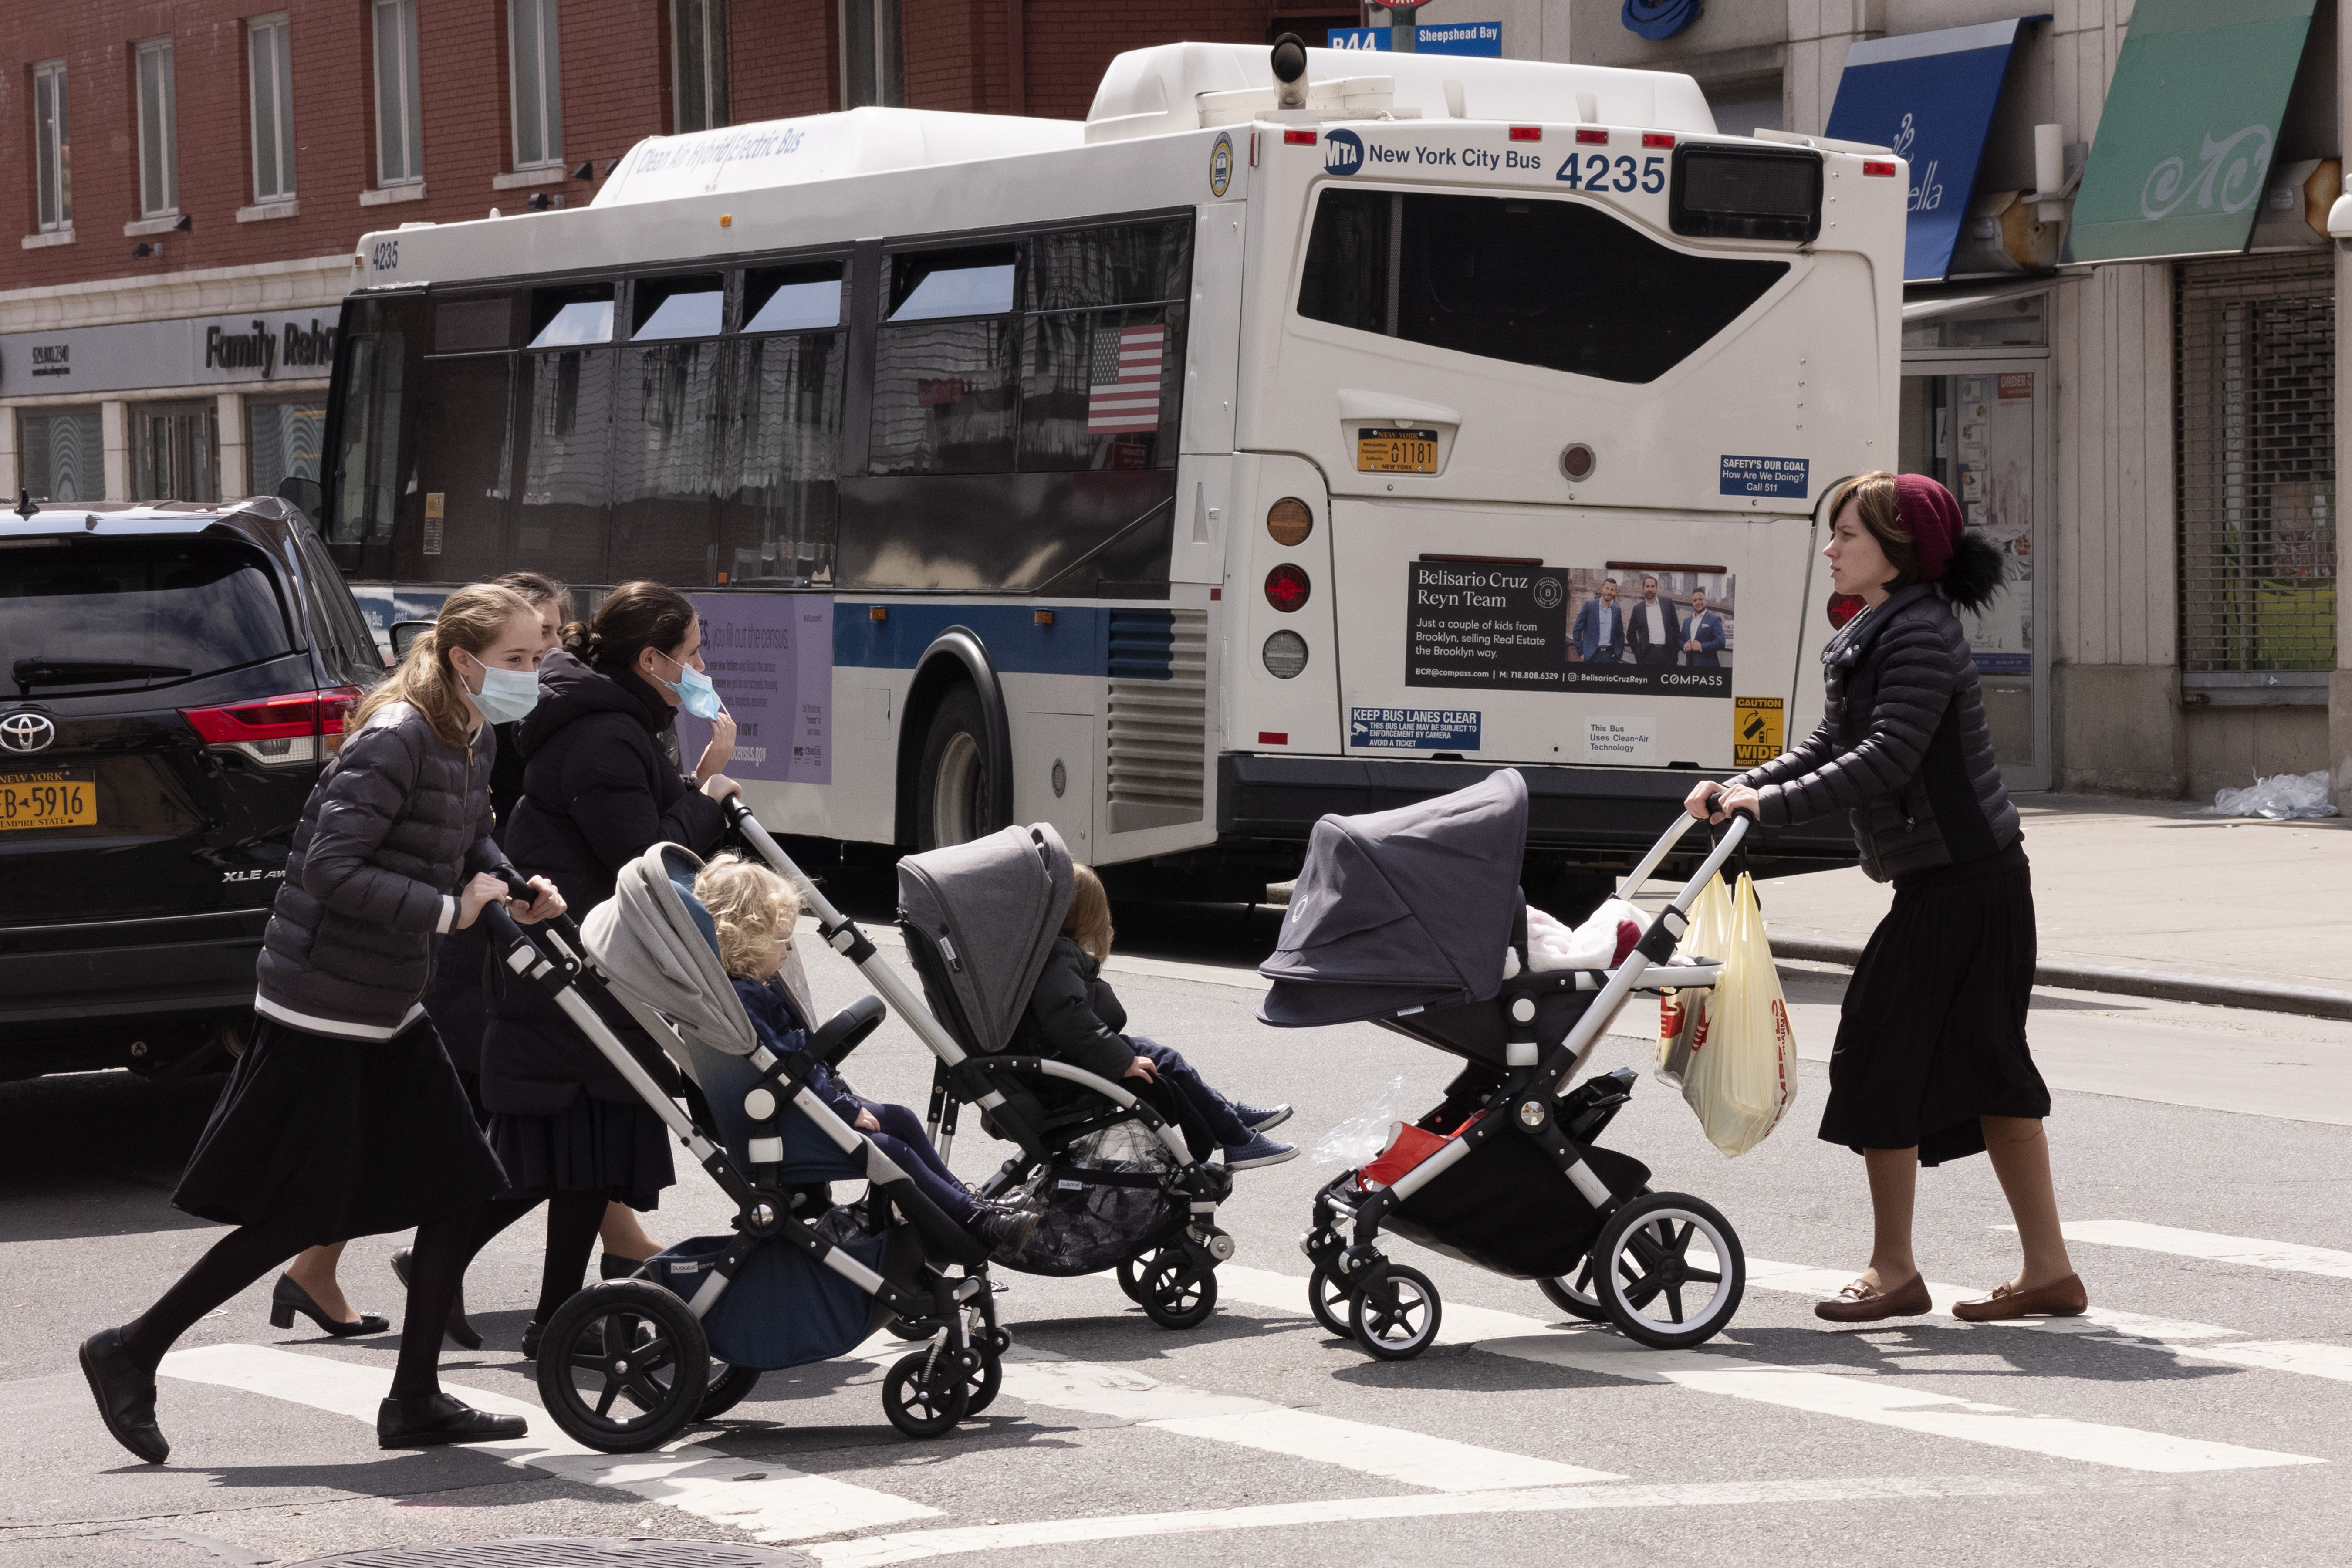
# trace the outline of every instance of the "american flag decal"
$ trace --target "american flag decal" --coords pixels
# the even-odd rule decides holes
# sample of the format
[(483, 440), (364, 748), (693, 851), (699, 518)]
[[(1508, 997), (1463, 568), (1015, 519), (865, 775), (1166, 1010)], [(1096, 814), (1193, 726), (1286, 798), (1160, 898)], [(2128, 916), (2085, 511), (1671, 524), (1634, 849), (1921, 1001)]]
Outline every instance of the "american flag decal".
[(1088, 427), (1089, 433), (1150, 432), (1160, 426), (1160, 384), (1167, 328), (1156, 326), (1123, 327), (1113, 332), (1097, 331), (1094, 336), (1089, 378)]

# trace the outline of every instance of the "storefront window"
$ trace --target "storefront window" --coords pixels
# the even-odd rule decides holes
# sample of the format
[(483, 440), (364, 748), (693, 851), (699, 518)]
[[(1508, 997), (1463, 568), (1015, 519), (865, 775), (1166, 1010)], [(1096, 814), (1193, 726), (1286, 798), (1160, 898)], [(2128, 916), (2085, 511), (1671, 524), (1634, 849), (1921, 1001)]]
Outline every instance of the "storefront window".
[(221, 500), (217, 410), (208, 403), (141, 405), (131, 409), (133, 499), (208, 502)]
[(246, 407), (251, 489), (254, 494), (279, 496), (293, 500), (314, 518), (318, 513), (326, 397), (323, 392), (298, 399), (249, 399)]
[(19, 414), (19, 485), (38, 502), (93, 501), (104, 499), (103, 459), (100, 414), (96, 405), (59, 409), (27, 409)]

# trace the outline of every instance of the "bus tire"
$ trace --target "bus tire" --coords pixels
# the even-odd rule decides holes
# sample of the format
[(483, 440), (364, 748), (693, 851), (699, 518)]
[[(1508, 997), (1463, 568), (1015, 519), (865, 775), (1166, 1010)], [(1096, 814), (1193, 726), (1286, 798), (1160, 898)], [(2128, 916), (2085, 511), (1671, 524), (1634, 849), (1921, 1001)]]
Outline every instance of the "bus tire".
[(944, 693), (931, 715), (917, 773), (915, 847), (929, 850), (971, 840), (986, 833), (991, 790), (988, 734), (979, 695), (971, 685), (959, 682)]

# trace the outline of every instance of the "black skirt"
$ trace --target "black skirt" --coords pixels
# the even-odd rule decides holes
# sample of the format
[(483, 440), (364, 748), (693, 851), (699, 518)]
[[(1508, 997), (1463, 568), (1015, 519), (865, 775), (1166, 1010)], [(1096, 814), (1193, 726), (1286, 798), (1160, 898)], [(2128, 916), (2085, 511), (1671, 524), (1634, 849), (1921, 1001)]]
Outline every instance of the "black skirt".
[(510, 1180), (502, 1196), (543, 1199), (557, 1192), (595, 1191), (642, 1213), (656, 1209), (660, 1191), (676, 1182), (667, 1127), (641, 1101), (607, 1101), (582, 1094), (567, 1109), (551, 1115), (492, 1112), (488, 1136)]
[(1819, 1137), (1863, 1151), (1917, 1147), (1920, 1163), (1930, 1166), (1984, 1151), (1980, 1116), (2047, 1117), (2051, 1098), (2028, 1048), (2025, 1026), (2038, 951), (2029, 866), (2021, 844), (1992, 856), (1896, 879), (1893, 907), (1868, 941), (1845, 994), (1830, 1070), (1831, 1087)]
[(204, 1219), (286, 1230), (306, 1246), (403, 1230), (469, 1209), (506, 1185), (504, 1173), (477, 1122), (476, 1112), (429, 1020), (421, 1019), (388, 1041), (352, 1040), (307, 1033), (263, 1017), (225, 1087), (172, 1200), (178, 1208)]

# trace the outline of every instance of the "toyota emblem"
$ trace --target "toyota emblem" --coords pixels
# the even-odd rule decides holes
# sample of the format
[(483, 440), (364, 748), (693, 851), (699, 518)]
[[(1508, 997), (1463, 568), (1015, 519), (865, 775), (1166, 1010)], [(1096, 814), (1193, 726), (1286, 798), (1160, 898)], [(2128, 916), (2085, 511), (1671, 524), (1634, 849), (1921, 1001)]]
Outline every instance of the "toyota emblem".
[(56, 727), (49, 718), (37, 712), (19, 711), (0, 719), (0, 751), (20, 753), (37, 752), (48, 747), (56, 739)]

